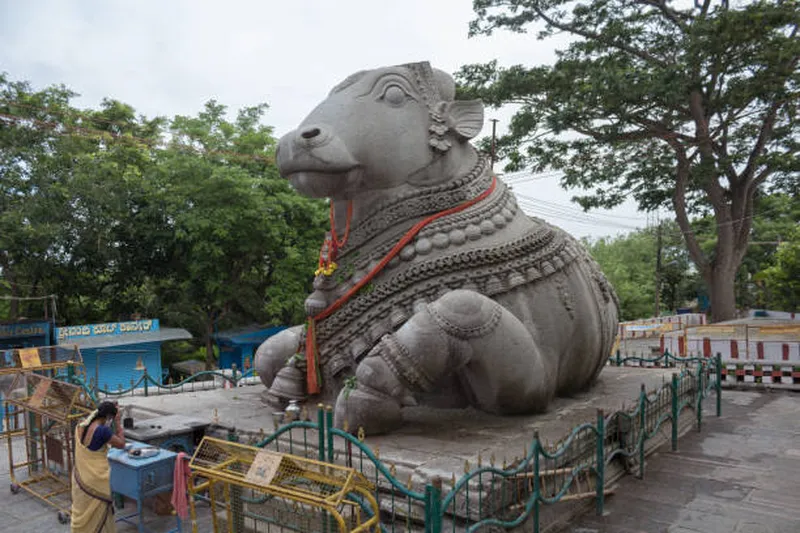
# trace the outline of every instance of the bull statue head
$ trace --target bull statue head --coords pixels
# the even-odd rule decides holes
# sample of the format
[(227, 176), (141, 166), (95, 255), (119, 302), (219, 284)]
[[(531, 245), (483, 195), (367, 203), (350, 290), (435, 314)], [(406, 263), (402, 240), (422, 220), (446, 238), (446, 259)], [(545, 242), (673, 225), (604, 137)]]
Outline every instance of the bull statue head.
[(455, 83), (450, 75), (422, 62), (358, 72), (348, 77), (331, 91), (326, 99), (311, 112), (298, 128), (280, 138), (277, 156), (278, 171), (301, 193), (308, 196), (351, 200), (371, 193), (374, 198), (401, 188), (425, 187), (445, 182), (467, 172), (477, 162), (477, 154), (468, 141), (480, 132), (484, 118), (481, 100), (455, 101)]

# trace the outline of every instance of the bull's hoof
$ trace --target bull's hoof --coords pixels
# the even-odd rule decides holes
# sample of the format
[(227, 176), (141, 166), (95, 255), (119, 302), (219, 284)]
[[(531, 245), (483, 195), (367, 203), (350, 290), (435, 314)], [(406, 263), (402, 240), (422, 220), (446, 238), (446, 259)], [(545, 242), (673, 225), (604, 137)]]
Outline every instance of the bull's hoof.
[(361, 428), (366, 435), (378, 435), (388, 433), (397, 429), (402, 425), (402, 418), (401, 405), (392, 398), (372, 393), (361, 386), (353, 391), (342, 390), (337, 399), (334, 415), (334, 424), (337, 428), (346, 429), (352, 433), (357, 433)]

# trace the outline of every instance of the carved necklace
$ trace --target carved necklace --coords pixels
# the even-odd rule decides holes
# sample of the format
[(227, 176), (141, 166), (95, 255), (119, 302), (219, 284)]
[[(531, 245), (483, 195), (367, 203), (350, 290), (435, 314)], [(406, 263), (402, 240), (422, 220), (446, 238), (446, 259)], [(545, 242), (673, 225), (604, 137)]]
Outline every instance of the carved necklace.
[[(426, 226), (437, 219), (460, 212), (485, 199), (494, 191), (497, 183), (497, 177), (493, 175), (490, 187), (477, 196), (454, 207), (437, 212), (425, 218), (411, 227), (383, 258), (382, 260), (351, 288), (323, 311), (308, 319), (305, 347), (307, 376), (307, 389), (309, 394), (318, 394), (320, 390), (320, 381), (319, 356), (315, 332), (315, 323), (328, 317), (338, 309), (367, 284), (407, 245), (411, 242), (418, 233)], [(348, 206), (345, 234), (340, 245), (335, 233), (333, 210), (333, 204), (331, 204), (331, 211), (332, 237), (329, 242), (331, 246), (328, 258), (333, 253), (334, 258), (339, 247), (343, 246), (349, 236), (352, 201)], [(335, 263), (331, 260), (330, 264), (335, 270)], [(322, 254), (319, 261), (322, 262)]]

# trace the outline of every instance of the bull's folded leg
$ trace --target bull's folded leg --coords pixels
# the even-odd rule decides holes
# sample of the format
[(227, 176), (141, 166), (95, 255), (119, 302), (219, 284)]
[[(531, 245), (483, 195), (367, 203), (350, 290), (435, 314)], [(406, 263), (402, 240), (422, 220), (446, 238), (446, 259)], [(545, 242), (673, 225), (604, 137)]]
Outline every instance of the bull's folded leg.
[(352, 432), (362, 427), (367, 434), (386, 433), (398, 428), (402, 424), (401, 406), (408, 393), (431, 393), (449, 374), (456, 374), (462, 382), (470, 403), (479, 409), (500, 414), (514, 414), (543, 410), (553, 394), (555, 380), (544, 364), (536, 344), (522, 323), (491, 299), (472, 291), (458, 290), (446, 294), (414, 315), (397, 332), (384, 336), (356, 369), (356, 388), (343, 390), (336, 401), (335, 423), (339, 428), (346, 424)]
[(355, 389), (346, 387), (339, 393), (334, 414), (334, 424), (340, 428), (346, 428), (355, 433), (360, 427), (370, 434), (380, 434), (392, 431), (402, 424), (401, 407), (405, 389), (382, 358), (375, 352), (378, 347), (358, 365), (356, 372), (357, 385)]
[(360, 428), (372, 435), (386, 433), (398, 428), (402, 423), (401, 408), (410, 393), (431, 392), (439, 379), (447, 369), (451, 351), (447, 334), (431, 321), (427, 309), (417, 313), (395, 333), (386, 335), (380, 340), (356, 369), (356, 389), (341, 391), (336, 403), (335, 422), (338, 427), (344, 427), (345, 420), (350, 431), (356, 431)]

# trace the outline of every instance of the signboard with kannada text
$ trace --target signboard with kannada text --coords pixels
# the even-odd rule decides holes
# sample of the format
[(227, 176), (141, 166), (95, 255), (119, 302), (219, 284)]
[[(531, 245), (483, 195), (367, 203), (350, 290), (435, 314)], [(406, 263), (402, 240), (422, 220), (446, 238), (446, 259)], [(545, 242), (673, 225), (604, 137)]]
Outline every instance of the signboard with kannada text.
[(31, 323), (0, 324), (0, 339), (6, 339), (26, 337), (49, 337), (50, 327), (50, 323), (46, 322), (34, 322)]
[(101, 336), (113, 336), (159, 331), (159, 319), (146, 319), (133, 321), (84, 325), (78, 326), (69, 326), (55, 329), (58, 343), (62, 343), (71, 339)]

